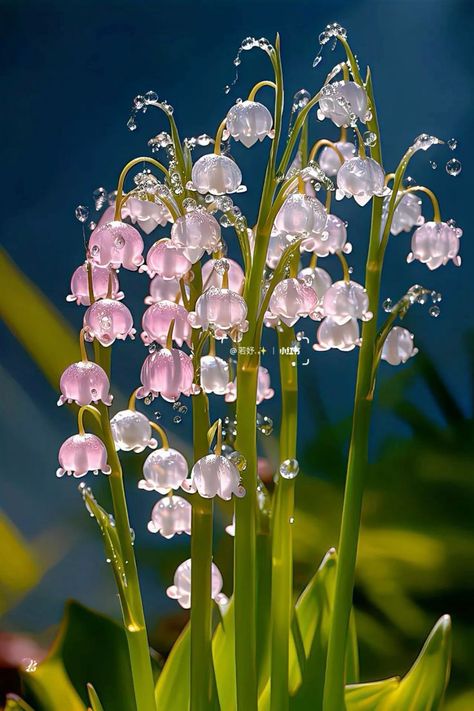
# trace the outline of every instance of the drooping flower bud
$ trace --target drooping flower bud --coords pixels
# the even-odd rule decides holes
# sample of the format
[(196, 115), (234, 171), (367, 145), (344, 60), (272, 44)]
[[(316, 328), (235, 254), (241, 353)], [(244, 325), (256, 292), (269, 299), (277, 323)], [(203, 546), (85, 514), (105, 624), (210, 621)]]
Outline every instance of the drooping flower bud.
[(229, 365), (225, 360), (219, 357), (211, 355), (206, 355), (201, 357), (200, 364), (200, 381), (202, 390), (207, 393), (213, 393), (217, 395), (223, 395), (228, 392), (229, 384)]
[[(92, 274), (93, 293), (96, 300), (107, 297), (109, 286), (111, 280), (111, 298), (115, 300), (120, 300), (124, 298), (124, 293), (120, 291), (118, 277), (114, 269), (110, 267), (104, 267), (91, 263), (90, 266)], [(87, 261), (84, 264), (79, 266), (74, 272), (71, 279), (71, 294), (66, 297), (67, 302), (75, 301), (79, 305), (90, 305), (88, 274)]]
[[(256, 404), (258, 405), (265, 400), (270, 399), (274, 396), (274, 391), (271, 387), (270, 379), (270, 375), (267, 369), (263, 366), (259, 366), (258, 374), (256, 398)], [(233, 382), (229, 384), (228, 391), (225, 397), (226, 402), (234, 402), (237, 397), (237, 377)]]
[(273, 321), (272, 317), (276, 317), (288, 326), (292, 326), (297, 322), (300, 317), (314, 316), (318, 300), (314, 290), (302, 280), (295, 278), (282, 279), (283, 280), (277, 284), (270, 298), (268, 311), (265, 315), (265, 320), (269, 322)]
[(430, 270), (436, 269), (442, 265), (446, 265), (451, 259), (456, 266), (461, 266), (461, 258), (458, 254), (460, 245), (458, 240), (462, 235), (462, 230), (456, 227), (452, 227), (446, 223), (442, 222), (427, 222), (416, 229), (412, 237), (411, 246), (412, 251), (408, 254), (407, 261), (410, 262), (417, 260), (427, 265)]
[(171, 230), (171, 238), (172, 242), (182, 248), (185, 255), (193, 264), (197, 262), (206, 251), (209, 254), (216, 251), (221, 241), (221, 231), (220, 226), (216, 219), (208, 212), (203, 208), (197, 208), (178, 218), (173, 226)]
[(80, 406), (84, 406), (101, 401), (110, 407), (113, 397), (109, 394), (110, 384), (107, 375), (103, 369), (99, 365), (94, 362), (85, 360), (69, 365), (62, 374), (60, 380), (60, 385), (61, 395), (57, 404), (62, 405), (68, 402), (74, 402)]
[(337, 323), (331, 316), (327, 316), (321, 323), (318, 329), (317, 336), (318, 341), (313, 345), (313, 349), (319, 351), (325, 351), (331, 349), (337, 349), (343, 351), (350, 351), (354, 349), (356, 345), (360, 345), (359, 328), (358, 322), (356, 318), (352, 318), (342, 324)]
[(325, 209), (321, 202), (314, 197), (305, 194), (295, 193), (289, 196), (284, 202), (277, 215), (275, 221), (275, 227), (279, 232), (283, 232), (290, 235), (300, 235), (305, 233), (322, 232), (325, 230), (327, 219), (327, 214)]
[(371, 158), (362, 158), (358, 156), (344, 162), (337, 174), (337, 184), (336, 199), (342, 199), (342, 197), (353, 197), (359, 205), (364, 206), (374, 195), (381, 196), (385, 195), (387, 191), (384, 185), (385, 176), (383, 170), (379, 164)]
[(147, 456), (143, 466), (143, 471), (144, 479), (140, 480), (138, 484), (138, 488), (148, 491), (157, 491), (158, 493), (165, 494), (171, 489), (176, 490), (182, 485), (188, 474), (188, 465), (183, 455), (178, 451), (172, 448), (159, 448)]
[(327, 222), (324, 231), (320, 233), (313, 232), (301, 242), (301, 251), (313, 252), (319, 257), (325, 257), (336, 252), (341, 251), (346, 254), (352, 252), (352, 245), (347, 242), (347, 232), (345, 224), (342, 220), (333, 214), (327, 215)]
[(212, 153), (203, 156), (197, 160), (192, 169), (192, 182), (196, 190), (202, 194), (210, 193), (215, 195), (230, 194), (240, 190), (244, 186), (241, 186), (242, 176), (241, 172), (237, 164), (229, 157)]
[(324, 86), (321, 91), (321, 97), (319, 101), (319, 108), (317, 114), (319, 119), (329, 118), (338, 127), (348, 127), (353, 123), (354, 119), (358, 119), (364, 123), (368, 118), (368, 109), (367, 96), (365, 90), (353, 81), (338, 81)]
[(116, 450), (127, 451), (132, 451), (139, 453), (148, 447), (154, 450), (157, 446), (157, 440), (152, 437), (152, 431), (150, 423), (147, 417), (143, 414), (135, 410), (128, 409), (117, 412), (111, 419), (110, 424)]
[(406, 329), (395, 325), (388, 334), (382, 348), (381, 359), (386, 361), (390, 364), (395, 366), (405, 362), (410, 358), (414, 356), (418, 353), (418, 348), (415, 347), (413, 342), (414, 336)]
[(261, 141), (270, 134), (273, 123), (273, 118), (268, 108), (259, 102), (246, 100), (237, 102), (228, 112), (226, 124), (227, 129), (234, 140), (239, 141), (248, 148), (252, 146), (257, 140)]
[(216, 339), (223, 339), (229, 336), (236, 341), (240, 340), (243, 333), (248, 330), (247, 311), (247, 305), (242, 297), (229, 289), (210, 287), (197, 300), (194, 312), (190, 312), (188, 318), (192, 328), (211, 329)]
[[(401, 197), (400, 201), (393, 213), (390, 231), (391, 235), (399, 235), (402, 231), (409, 232), (414, 226), (418, 226), (424, 223), (424, 219), (422, 215), (422, 202), (414, 193), (406, 193), (403, 197), (399, 194), (397, 198)], [(385, 227), (388, 214), (388, 210), (390, 195), (384, 199), (383, 206), (381, 233), (382, 236)]]
[(142, 387), (137, 390), (137, 398), (144, 398), (150, 396), (155, 397), (159, 395), (168, 402), (175, 402), (181, 394), (186, 395), (194, 394), (196, 390), (193, 385), (194, 371), (191, 357), (182, 351), (175, 349), (164, 348), (147, 356), (141, 370), (141, 379)]
[(180, 279), (191, 270), (192, 263), (185, 255), (183, 248), (173, 243), (168, 237), (155, 242), (148, 252), (146, 259), (146, 265), (141, 267), (140, 271), (146, 271), (150, 277), (158, 275), (165, 280)]
[[(325, 146), (319, 155), (318, 162), (321, 169), (325, 173), (330, 177), (335, 176), (342, 164), (339, 156), (331, 146)], [(339, 141), (334, 144), (339, 151), (343, 156), (345, 160), (349, 160), (356, 155), (356, 148), (354, 143)]]
[(61, 477), (66, 474), (79, 478), (86, 475), (89, 470), (96, 474), (100, 471), (106, 475), (110, 474), (111, 469), (107, 462), (107, 454), (105, 446), (97, 436), (89, 433), (77, 434), (65, 440), (59, 451), (58, 457), (60, 466), (56, 472), (56, 476)]
[(366, 289), (361, 285), (353, 281), (347, 282), (343, 280), (334, 283), (328, 288), (323, 297), (323, 308), (326, 315), (332, 317), (335, 322), (341, 325), (353, 318), (369, 321), (373, 315), (368, 309), (369, 305), (369, 301)]
[(144, 244), (141, 235), (132, 225), (119, 221), (111, 221), (95, 229), (92, 233), (89, 240), (89, 250), (92, 260), (101, 266), (111, 266), (116, 269), (122, 267), (135, 272), (143, 263), (143, 253)]
[(164, 538), (169, 539), (175, 535), (185, 533), (191, 536), (191, 524), (192, 508), (190, 503), (181, 497), (173, 495), (163, 498), (154, 505), (151, 515), (151, 519), (147, 527), (151, 533), (160, 533)]
[[(191, 558), (179, 565), (174, 575), (174, 585), (167, 588), (167, 595), (172, 599), (177, 600), (181, 607), (187, 609), (191, 609)], [(221, 593), (223, 582), (222, 576), (216, 565), (212, 562), (211, 569), (211, 597), (219, 605), (227, 603), (227, 597)]]
[(116, 339), (123, 340), (128, 336), (133, 339), (136, 331), (133, 327), (133, 319), (129, 310), (123, 303), (110, 299), (100, 299), (92, 304), (85, 313), (83, 322), (86, 338), (91, 340), (96, 339), (104, 346), (109, 346), (113, 344)]
[(172, 336), (173, 340), (180, 348), (185, 341), (190, 347), (191, 333), (191, 327), (188, 321), (188, 313), (184, 307), (172, 301), (163, 300), (148, 307), (144, 313), (142, 319), (142, 326), (143, 330), (141, 337), (146, 346), (155, 341), (164, 347), (167, 341), (167, 337), (170, 327), (172, 321), (174, 321)]
[(224, 500), (230, 500), (233, 494), (239, 498), (245, 496), (245, 490), (240, 483), (240, 473), (235, 464), (223, 455), (209, 454), (197, 461), (194, 465), (191, 471), (191, 478), (182, 483), (182, 488), (187, 491), (192, 493), (197, 491), (202, 498), (213, 498), (217, 495)]

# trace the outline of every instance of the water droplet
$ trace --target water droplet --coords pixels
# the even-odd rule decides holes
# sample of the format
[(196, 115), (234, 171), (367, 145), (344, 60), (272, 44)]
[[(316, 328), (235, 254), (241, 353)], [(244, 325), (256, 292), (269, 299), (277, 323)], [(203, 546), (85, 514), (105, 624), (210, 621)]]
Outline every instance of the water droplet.
[(457, 147), (457, 139), (453, 138), (452, 138), (447, 141), (447, 144), (450, 149), (451, 150), (455, 150)]
[(440, 314), (440, 309), (438, 306), (434, 305), (430, 307), (428, 311), (431, 317), (437, 318)]
[(280, 464), (279, 471), (280, 475), (284, 478), (289, 480), (293, 479), (298, 475), (299, 471), (299, 462), (295, 459), (286, 459)]
[(124, 247), (125, 243), (125, 241), (122, 236), (120, 236), (120, 235), (116, 237), (114, 241), (115, 246), (117, 249), (121, 249)]
[(265, 436), (268, 436), (272, 434), (273, 430), (273, 421), (270, 417), (264, 416), (261, 424), (259, 427), (260, 432)]
[(145, 97), (141, 95), (137, 95), (133, 100), (133, 104), (135, 108), (139, 110), (143, 108), (145, 105), (146, 101)]
[(446, 170), (448, 174), (455, 177), (455, 176), (459, 175), (462, 169), (462, 165), (460, 161), (455, 158), (451, 158), (446, 164)]
[(93, 191), (93, 197), (96, 211), (98, 211), (102, 208), (105, 203), (107, 199), (107, 193), (106, 188), (100, 187)]
[(437, 164), (434, 160), (430, 161), (430, 165), (433, 170), (437, 169)]
[(182, 419), (183, 418), (179, 415), (177, 415), (173, 418), (173, 422), (176, 424), (177, 424), (181, 423)]
[(135, 118), (132, 114), (127, 122), (127, 128), (131, 131), (135, 131), (137, 127), (135, 120)]
[(97, 224), (96, 222), (91, 220), (88, 224), (88, 228), (91, 232), (92, 231), (96, 228)]
[(157, 347), (155, 343), (151, 343), (148, 348), (148, 352), (151, 354), (155, 352), (157, 349)]
[(313, 68), (316, 68), (322, 60), (322, 56), (319, 52), (315, 57), (312, 64)]
[(144, 98), (147, 103), (157, 102), (158, 100), (158, 96), (156, 92), (152, 91), (147, 91)]
[(311, 98), (311, 94), (305, 89), (301, 89), (295, 93), (293, 99), (292, 110), (297, 111), (303, 108), (307, 105)]
[(181, 405), (181, 403), (179, 400), (173, 403), (173, 410), (175, 410), (175, 411), (179, 409)]
[(289, 519), (289, 523), (292, 524), (294, 523), (295, 519), (292, 515)]
[(224, 92), (225, 94), (229, 94), (230, 92), (230, 86), (228, 85), (227, 84), (224, 88)]
[(245, 51), (251, 50), (257, 44), (255, 38), (251, 37), (247, 37), (242, 41), (241, 45), (241, 49)]
[(455, 220), (452, 218), (448, 220), (447, 221), (447, 225), (453, 229), (455, 229), (457, 225)]
[(370, 131), (366, 131), (363, 135), (363, 140), (365, 145), (369, 147), (372, 147), (376, 145), (377, 141), (377, 136), (374, 132)]
[(243, 471), (247, 468), (247, 463), (246, 459), (243, 454), (237, 451), (232, 451), (227, 457), (234, 465), (239, 471)]
[(148, 395), (144, 398), (144, 402), (146, 405), (150, 405), (152, 403), (153, 399), (154, 398), (150, 395)]
[(89, 214), (89, 209), (87, 206), (79, 205), (75, 208), (75, 215), (76, 219), (82, 223), (84, 223), (87, 221)]
[(431, 294), (431, 299), (433, 304), (440, 303), (442, 300), (442, 294), (438, 292), (434, 291), (432, 291)]
[(179, 409), (179, 413), (183, 414), (183, 415), (187, 413), (188, 409), (186, 405), (182, 405)]
[(103, 330), (110, 330), (112, 326), (112, 319), (107, 315), (103, 315), (100, 319), (100, 323)]
[(383, 308), (386, 313), (387, 311), (387, 313), (391, 311), (393, 306), (393, 301), (391, 300), (393, 299), (387, 298), (383, 301)]
[(99, 246), (98, 245), (94, 245), (91, 249), (91, 254), (94, 256), (98, 255), (100, 250)]
[(29, 673), (35, 672), (37, 670), (38, 662), (38, 661), (32, 658), (26, 658), (22, 659), (21, 664), (24, 670), (25, 671)]

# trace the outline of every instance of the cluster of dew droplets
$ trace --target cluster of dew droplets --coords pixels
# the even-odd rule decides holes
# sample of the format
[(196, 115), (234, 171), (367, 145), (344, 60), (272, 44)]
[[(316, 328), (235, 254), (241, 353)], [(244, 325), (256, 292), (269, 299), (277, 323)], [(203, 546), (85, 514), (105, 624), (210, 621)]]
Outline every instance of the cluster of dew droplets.
[(324, 31), (320, 33), (318, 39), (320, 46), (319, 50), (313, 61), (313, 68), (317, 67), (322, 60), (322, 54), (323, 48), (331, 39), (333, 40), (331, 48), (333, 50), (335, 49), (337, 42), (337, 37), (347, 38), (347, 30), (338, 23), (331, 23), (326, 26)]
[[(116, 198), (116, 191), (108, 192), (105, 187), (100, 186), (93, 191), (92, 196), (95, 212), (100, 213), (104, 207), (113, 204)], [(88, 230), (93, 231), (97, 225), (97, 216), (94, 216), (94, 219), (89, 219), (91, 216), (91, 211), (89, 206), (80, 204), (76, 206), (74, 213), (77, 220), (82, 224), (84, 229), (87, 223)]]
[[(434, 136), (425, 133), (419, 135), (415, 140), (413, 146), (414, 150), (428, 150), (433, 145), (444, 143), (445, 142)], [(455, 157), (448, 159), (445, 165), (446, 172), (450, 175), (454, 177), (458, 176), (462, 170), (462, 163)], [(456, 138), (451, 138), (446, 142), (450, 150), (453, 151), (457, 148), (458, 142)], [(438, 165), (435, 160), (430, 160), (430, 165), (433, 170), (437, 169)]]
[(242, 52), (251, 50), (255, 48), (259, 48), (268, 53), (274, 52), (274, 48), (268, 39), (262, 37), (258, 39), (249, 36), (242, 40), (241, 44), (233, 61), (235, 68), (235, 75), (232, 82), (224, 87), (224, 93), (229, 94), (233, 86), (235, 86), (239, 78), (239, 67), (241, 63), (241, 56)]
[(270, 436), (273, 431), (273, 421), (269, 416), (264, 416), (260, 413), (257, 413), (256, 424), (257, 431), (266, 436)]
[[(441, 312), (439, 305), (442, 300), (442, 294), (437, 291), (428, 289), (418, 284), (415, 284), (408, 290), (404, 298), (408, 299), (408, 305), (418, 304), (424, 306), (429, 304), (428, 311), (429, 315), (437, 319)], [(386, 313), (390, 313), (399, 306), (399, 303), (394, 303), (390, 297), (386, 297), (382, 303), (382, 308)], [(406, 309), (402, 309), (399, 315), (403, 316), (406, 312)]]
[[(158, 101), (158, 94), (154, 91), (150, 90), (143, 95), (139, 94), (133, 100), (131, 114), (127, 122), (127, 128), (131, 131), (135, 131), (137, 128), (136, 117), (139, 112), (145, 113), (150, 105), (155, 105)], [(163, 99), (160, 103), (163, 109), (165, 109), (169, 114), (173, 114), (173, 107), (164, 100)]]
[[(447, 173), (452, 176), (455, 177), (460, 174), (462, 168), (462, 164), (455, 156), (447, 161), (445, 168)], [(455, 138), (452, 138), (447, 141), (448, 148), (452, 151), (456, 150), (458, 143)]]

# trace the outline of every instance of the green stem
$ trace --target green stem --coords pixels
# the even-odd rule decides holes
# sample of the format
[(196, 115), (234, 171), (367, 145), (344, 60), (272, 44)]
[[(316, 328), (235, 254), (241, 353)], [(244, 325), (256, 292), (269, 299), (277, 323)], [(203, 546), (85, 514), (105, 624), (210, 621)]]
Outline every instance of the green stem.
[[(293, 578), (292, 521), (294, 507), (294, 493), (295, 479), (287, 479), (279, 476), (274, 497), (272, 541), (271, 650), (271, 711), (286, 711), (289, 707), (288, 677), (289, 671), (289, 645), (292, 614)], [(280, 461), (296, 458), (297, 418), (297, 368), (292, 364), (296, 356), (287, 355), (283, 350), (290, 347), (294, 339), (294, 330), (283, 325), (283, 329), (278, 335), (281, 389), (282, 397), (280, 440)]]
[[(127, 596), (130, 610), (133, 615), (133, 621), (125, 624), (137, 711), (156, 711), (154, 696), (154, 686), (145, 619), (141, 597), (139, 580), (126, 501), (121, 464), (116, 451), (110, 425), (108, 408), (101, 402), (98, 406), (100, 414), (103, 441), (107, 450), (108, 463), (112, 470), (109, 478), (116, 529), (120, 545), (127, 586)], [(106, 349), (95, 341), (94, 348), (97, 362), (110, 374), (110, 349)]]

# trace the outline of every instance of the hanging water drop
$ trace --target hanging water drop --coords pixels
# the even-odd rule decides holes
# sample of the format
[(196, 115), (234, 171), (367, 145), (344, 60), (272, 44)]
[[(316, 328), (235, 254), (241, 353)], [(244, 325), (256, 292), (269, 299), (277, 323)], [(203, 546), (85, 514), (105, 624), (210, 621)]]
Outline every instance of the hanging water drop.
[(457, 147), (457, 139), (453, 138), (452, 138), (447, 141), (447, 144), (450, 149), (451, 150), (455, 150)]
[(132, 115), (127, 122), (127, 128), (131, 131), (135, 131), (137, 127), (134, 116)]
[(364, 144), (368, 147), (372, 147), (376, 145), (377, 141), (377, 135), (372, 131), (366, 131), (363, 135), (363, 140)]
[(448, 174), (455, 177), (455, 176), (459, 175), (462, 169), (462, 165), (460, 161), (455, 158), (451, 158), (446, 164), (446, 170)]
[(75, 208), (75, 215), (76, 219), (82, 223), (84, 223), (87, 221), (89, 214), (89, 209), (87, 206), (79, 205)]
[(297, 460), (292, 458), (284, 460), (280, 465), (279, 470), (280, 475), (284, 478), (289, 480), (293, 479), (298, 475), (299, 471), (299, 464)]
[(392, 310), (393, 304), (393, 302), (391, 298), (386, 298), (383, 302), (382, 306), (383, 306), (384, 311), (388, 313)]
[(434, 305), (430, 307), (428, 311), (431, 317), (437, 318), (440, 314), (440, 309), (438, 306)]
[(433, 170), (437, 169), (437, 164), (434, 160), (430, 161), (430, 165)]

